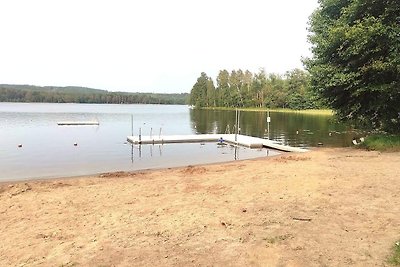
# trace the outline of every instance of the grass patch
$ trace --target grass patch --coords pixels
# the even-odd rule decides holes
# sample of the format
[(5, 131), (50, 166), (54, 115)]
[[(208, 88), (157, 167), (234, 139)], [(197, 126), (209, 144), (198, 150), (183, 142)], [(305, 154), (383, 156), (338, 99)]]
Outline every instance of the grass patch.
[(392, 249), (392, 255), (389, 257), (388, 262), (390, 264), (396, 266), (400, 266), (400, 241), (397, 241), (394, 245)]
[[(329, 109), (312, 109), (300, 110), (286, 109), (280, 108), (276, 109), (262, 108), (238, 108), (238, 110), (245, 111), (255, 111), (259, 112), (262, 111), (266, 111), (288, 113), (301, 113), (305, 114), (322, 115), (334, 115), (333, 111)], [(206, 107), (202, 109), (215, 110), (236, 110), (236, 108), (224, 107)]]
[(287, 240), (288, 239), (293, 239), (293, 235), (289, 234), (284, 234), (286, 235), (282, 235), (273, 237), (266, 237), (262, 239), (266, 241), (266, 242), (270, 244), (274, 244), (278, 242)]
[(374, 150), (388, 152), (400, 152), (400, 135), (373, 135), (366, 138), (364, 143), (362, 143), (360, 147), (370, 150)]

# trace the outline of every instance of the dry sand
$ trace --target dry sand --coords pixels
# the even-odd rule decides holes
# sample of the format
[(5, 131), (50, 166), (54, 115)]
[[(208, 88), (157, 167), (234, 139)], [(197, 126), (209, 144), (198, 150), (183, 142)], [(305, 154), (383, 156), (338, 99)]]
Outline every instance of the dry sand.
[(220, 164), (131, 173), (115, 173), (89, 177), (0, 184), (0, 266), (281, 266), (386, 266), (386, 259), (394, 242), (400, 238), (400, 153), (384, 153), (347, 149), (320, 149), (304, 154), (286, 154), (276, 157)]

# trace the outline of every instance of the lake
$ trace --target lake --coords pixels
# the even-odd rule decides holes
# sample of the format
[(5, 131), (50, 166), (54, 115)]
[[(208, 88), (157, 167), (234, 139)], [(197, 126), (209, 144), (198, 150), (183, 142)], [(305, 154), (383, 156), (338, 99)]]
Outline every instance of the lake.
[[(161, 168), (237, 160), (276, 155), (281, 152), (263, 149), (236, 148), (231, 146), (219, 146), (213, 143), (198, 144), (132, 145), (126, 142), (126, 137), (132, 133), (131, 119), (133, 115), (133, 132), (136, 136), (140, 129), (143, 135), (157, 135), (234, 132), (235, 111), (192, 110), (188, 106), (172, 105), (62, 104), (44, 103), (0, 103), (0, 181), (76, 176), (115, 171), (131, 171), (144, 169)], [(343, 125), (333, 122), (330, 116), (271, 112), (271, 118), (269, 138), (294, 146), (309, 147), (322, 143), (326, 146), (349, 146), (355, 133), (350, 131)], [(242, 134), (268, 138), (266, 112), (242, 112), (240, 114), (240, 129)], [(99, 121), (99, 126), (57, 126), (58, 121), (89, 121)]]

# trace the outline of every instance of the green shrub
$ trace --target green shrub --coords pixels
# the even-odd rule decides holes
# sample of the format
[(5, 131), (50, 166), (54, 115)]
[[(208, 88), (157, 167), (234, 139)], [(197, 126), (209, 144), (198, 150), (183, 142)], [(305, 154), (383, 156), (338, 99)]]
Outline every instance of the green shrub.
[(400, 241), (397, 241), (393, 247), (392, 255), (389, 257), (388, 262), (393, 265), (396, 266), (400, 266)]
[(369, 150), (373, 150), (389, 152), (399, 152), (400, 150), (400, 135), (373, 135), (366, 138), (364, 143), (360, 146)]

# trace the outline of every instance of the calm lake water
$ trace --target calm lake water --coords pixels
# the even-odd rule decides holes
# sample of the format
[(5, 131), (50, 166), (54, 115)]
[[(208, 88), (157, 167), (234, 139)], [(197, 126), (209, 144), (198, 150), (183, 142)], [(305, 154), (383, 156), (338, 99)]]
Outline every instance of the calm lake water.
[[(37, 103), (0, 103), (0, 181), (83, 175), (123, 170), (128, 171), (144, 169), (169, 167), (247, 159), (269, 155), (277, 155), (277, 151), (261, 149), (235, 148), (230, 146), (218, 146), (214, 143), (194, 144), (143, 145), (143, 146), (132, 145), (126, 142), (126, 137), (132, 133), (131, 118), (133, 114), (133, 129), (136, 136), (141, 128), (142, 135), (157, 134), (161, 131), (163, 135), (175, 134), (222, 133), (234, 131), (235, 111), (191, 110), (187, 106), (169, 105), (122, 105), (100, 104), (59, 104)], [(356, 133), (348, 131), (343, 125), (332, 122), (330, 116), (307, 115), (294, 113), (271, 113), (270, 138), (294, 146), (310, 147), (322, 143), (326, 146), (348, 146)], [(267, 137), (266, 112), (242, 112), (240, 118), (241, 133), (261, 137)], [(58, 121), (85, 121), (94, 120), (100, 121), (98, 126), (57, 126)]]

